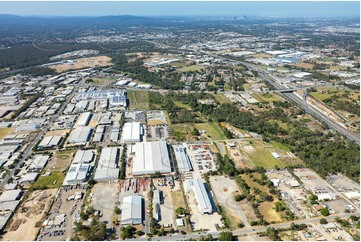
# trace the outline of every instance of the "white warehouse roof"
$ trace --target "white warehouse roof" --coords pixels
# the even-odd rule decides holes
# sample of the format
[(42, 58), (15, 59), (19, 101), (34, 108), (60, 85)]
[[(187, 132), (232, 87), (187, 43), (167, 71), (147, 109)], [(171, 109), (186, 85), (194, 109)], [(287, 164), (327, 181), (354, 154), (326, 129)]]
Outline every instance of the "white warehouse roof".
[(49, 148), (55, 146), (56, 146), (60, 143), (62, 136), (47, 136), (39, 143), (38, 147), (41, 148)]
[(180, 145), (173, 145), (174, 153), (175, 153), (175, 157), (177, 161), (179, 171), (182, 172), (191, 171), (192, 169), (191, 163), (189, 157), (186, 152), (186, 148), (184, 146)]
[(184, 184), (185, 188), (185, 191), (190, 192), (188, 191), (193, 190), (194, 193), (197, 200), (199, 211), (204, 214), (206, 213), (210, 214), (213, 213), (213, 210), (209, 195), (208, 194), (204, 184), (202, 180), (200, 179), (187, 179)]
[(119, 176), (119, 164), (118, 166), (119, 160), (119, 148), (117, 147), (106, 147), (104, 148), (103, 148), (99, 159), (96, 171), (95, 170), (94, 180), (99, 181), (104, 181), (117, 180)]
[(143, 198), (141, 196), (133, 195), (132, 196), (128, 196), (123, 198), (123, 201), (121, 206), (122, 214), (121, 219), (121, 223), (122, 225), (131, 224), (141, 224), (142, 222), (143, 209), (142, 202)]
[(77, 123), (75, 125), (76, 127), (80, 127), (87, 126), (90, 120), (92, 114), (89, 112), (84, 112), (86, 113), (82, 113), (79, 117)]
[(39, 169), (43, 169), (47, 163), (50, 157), (49, 155), (37, 154), (39, 155), (35, 155), (31, 162), (31, 164), (29, 168), (31, 170)]
[(22, 191), (21, 189), (17, 189), (15, 190), (8, 190), (3, 192), (0, 196), (0, 202), (14, 201), (19, 199)]
[(88, 164), (79, 163), (77, 164), (72, 164), (69, 169), (65, 178), (67, 185), (70, 185), (80, 183), (86, 181), (87, 178), (90, 173), (91, 166)]
[(125, 123), (123, 129), (123, 141), (126, 142), (139, 142), (140, 140), (141, 131), (140, 128), (140, 123), (138, 122), (133, 122), (131, 123)]
[(133, 162), (132, 174), (135, 175), (150, 174), (154, 173), (158, 171), (162, 173), (167, 173), (171, 172), (171, 165), (168, 152), (167, 145), (166, 141), (159, 141), (155, 142), (146, 142), (136, 143), (133, 147), (133, 152), (135, 152), (135, 156)]
[(87, 144), (85, 143), (89, 140), (92, 130), (92, 128), (85, 126), (87, 127), (80, 127), (76, 128), (72, 131), (68, 140), (70, 143), (79, 144)]

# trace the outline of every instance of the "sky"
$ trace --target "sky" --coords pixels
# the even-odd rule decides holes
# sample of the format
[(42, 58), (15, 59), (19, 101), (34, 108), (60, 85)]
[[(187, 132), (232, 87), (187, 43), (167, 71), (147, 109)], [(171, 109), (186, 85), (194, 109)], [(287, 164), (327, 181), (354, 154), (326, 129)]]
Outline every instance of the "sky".
[(207, 2), (207, 1), (193, 2), (157, 1), (159, 2), (143, 1), (131, 2), (127, 1), (117, 2), (88, 2), (84, 1), (78, 2), (65, 1), (61, 2), (49, 1), (34, 2), (28, 1), (25, 2), (5, 1), (0, 0), (0, 14), (11, 14), (27, 16), (31, 15), (58, 16), (94, 16), (117, 15), (156, 16), (180, 16), (189, 15), (193, 16), (197, 15), (238, 16), (243, 15), (267, 17), (342, 17), (346, 16), (351, 17), (360, 17), (360, 1), (324, 1), (318, 2), (308, 1), (304, 2), (286, 1), (269, 1), (263, 2), (259, 1), (223, 2)]

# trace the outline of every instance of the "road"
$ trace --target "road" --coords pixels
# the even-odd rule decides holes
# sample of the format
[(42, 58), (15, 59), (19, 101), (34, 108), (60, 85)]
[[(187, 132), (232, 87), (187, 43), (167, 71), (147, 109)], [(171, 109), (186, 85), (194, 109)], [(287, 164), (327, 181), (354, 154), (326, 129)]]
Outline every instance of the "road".
[(46, 125), (42, 127), (40, 132), (31, 143), (27, 146), (23, 152), (22, 158), (17, 163), (15, 166), (6, 176), (0, 184), (0, 189), (1, 189), (7, 184), (9, 179), (12, 177), (14, 177), (14, 173), (16, 169), (20, 169), (19, 168), (24, 161), (31, 155), (32, 151), (35, 146), (49, 129), (52, 124), (59, 116), (62, 113), (66, 106), (73, 96), (74, 91), (73, 89), (73, 93), (69, 94), (65, 102), (63, 102), (60, 108), (56, 114), (52, 116), (51, 117), (50, 119), (46, 121)]
[[(281, 93), (280, 95), (284, 96), (287, 99), (293, 102), (300, 107), (306, 111), (307, 113), (320, 119), (325, 123), (332, 129), (342, 134), (350, 140), (354, 141), (358, 144), (360, 144), (360, 138), (359, 134), (355, 134), (350, 131), (332, 120), (326, 115), (319, 110), (308, 105), (303, 99), (298, 97), (295, 93)], [(201, 51), (204, 53), (211, 56), (226, 60), (231, 60), (232, 62), (240, 64), (245, 66), (251, 70), (256, 71), (260, 77), (266, 81), (276, 89), (282, 90), (286, 89), (280, 82), (279, 80), (270, 74), (265, 71), (258, 68), (252, 64), (242, 61), (235, 61), (235, 60)]]
[[(313, 218), (309, 218), (300, 220), (284, 222), (285, 223), (280, 223), (267, 226), (257, 226), (250, 228), (245, 228), (239, 229), (232, 231), (233, 235), (241, 236), (244, 235), (253, 235), (259, 232), (265, 231), (268, 227), (272, 227), (277, 229), (282, 228), (289, 228), (291, 225), (291, 223), (300, 224), (309, 224), (318, 223), (322, 217), (315, 217)], [(215, 238), (219, 236), (219, 232), (197, 232), (185, 235), (175, 234), (168, 236), (161, 237), (157, 236), (151, 238), (152, 241), (161, 241), (188, 240), (194, 238), (198, 238), (201, 236), (207, 236), (205, 235), (210, 234)], [(360, 215), (356, 213), (342, 213), (340, 214), (333, 214), (326, 217), (329, 221), (338, 217), (342, 219), (348, 218), (353, 215), (358, 216)], [(128, 239), (126, 240), (140, 241), (144, 241), (145, 237), (134, 239)]]

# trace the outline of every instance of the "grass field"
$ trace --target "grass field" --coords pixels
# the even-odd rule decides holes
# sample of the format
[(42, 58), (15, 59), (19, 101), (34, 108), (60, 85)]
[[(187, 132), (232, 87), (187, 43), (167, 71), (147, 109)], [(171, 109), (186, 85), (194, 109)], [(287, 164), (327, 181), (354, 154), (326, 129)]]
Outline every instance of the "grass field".
[(192, 106), (190, 106), (186, 104), (181, 103), (183, 102), (178, 101), (174, 101), (174, 104), (179, 107), (182, 108), (189, 110), (193, 109), (190, 107)]
[(139, 91), (129, 90), (128, 92), (129, 104), (129, 108), (133, 110), (149, 110), (149, 95), (148, 91)]
[(192, 66), (183, 67), (177, 70), (177, 71), (182, 72), (196, 71), (204, 69), (204, 67), (203, 66), (195, 65), (190, 65)]
[(265, 149), (262, 143), (262, 141), (254, 140), (252, 146), (254, 150), (253, 151), (245, 152), (248, 156), (254, 165), (259, 167), (263, 167), (266, 169), (271, 169), (275, 167), (276, 164), (279, 167), (283, 167), (286, 165), (283, 161), (279, 159), (275, 159), (272, 155), (271, 152)]
[(276, 147), (282, 150), (290, 151), (290, 148), (287, 146), (276, 141), (271, 141), (272, 144)]
[(334, 95), (335, 95), (339, 96), (340, 100), (344, 99), (346, 101), (350, 101), (350, 99), (354, 100), (359, 101), (360, 97), (360, 93), (358, 91), (350, 90), (349, 93), (349, 97), (347, 98), (342, 97), (342, 96), (345, 92), (345, 90), (334, 88), (336, 87), (322, 87), (317, 89), (317, 92), (312, 92), (311, 95), (318, 99), (322, 101)]
[(214, 140), (221, 140), (226, 139), (226, 137), (218, 124), (214, 122), (210, 122), (208, 123), (198, 123), (193, 125), (199, 130), (199, 131), (204, 130), (206, 131), (206, 135), (210, 138)]
[(50, 176), (39, 176), (39, 177), (36, 182), (32, 186), (34, 190), (41, 189), (59, 188), (62, 184), (65, 177), (65, 174), (61, 172), (52, 172)]
[(263, 93), (265, 94), (255, 93), (251, 95), (258, 100), (260, 102), (269, 102), (280, 101), (282, 100), (278, 95), (269, 93), (270, 94)]
[(170, 64), (171, 66), (176, 67), (184, 67), (188, 64), (184, 62), (174, 62)]
[(14, 128), (10, 128), (12, 127), (8, 128), (0, 128), (0, 139), (2, 139), (14, 130)]
[(176, 137), (174, 138), (178, 141), (190, 140), (192, 135), (193, 129), (193, 125), (191, 124), (171, 124), (170, 127), (174, 136)]
[(221, 94), (213, 94), (213, 95), (217, 101), (221, 104), (230, 104), (231, 102), (225, 95)]

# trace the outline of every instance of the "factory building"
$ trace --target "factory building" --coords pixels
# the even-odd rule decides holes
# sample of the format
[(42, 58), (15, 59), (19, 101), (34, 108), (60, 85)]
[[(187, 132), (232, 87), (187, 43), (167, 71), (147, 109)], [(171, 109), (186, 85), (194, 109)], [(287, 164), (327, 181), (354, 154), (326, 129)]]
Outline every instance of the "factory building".
[(120, 148), (116, 147), (106, 147), (102, 149), (102, 150), (95, 173), (94, 178), (95, 181), (108, 181), (117, 180), (119, 176), (119, 160)]
[(198, 207), (200, 212), (204, 214), (212, 214), (213, 212), (213, 208), (211, 202), (210, 197), (202, 180), (200, 179), (186, 179), (184, 185), (186, 193), (187, 192), (191, 192), (193, 191), (197, 200)]
[(159, 141), (155, 142), (145, 142), (137, 143), (132, 147), (132, 151), (135, 155), (133, 162), (132, 174), (135, 175), (152, 174), (158, 171), (162, 173), (167, 173), (171, 172), (171, 162), (169, 156), (167, 144), (165, 141)]
[(175, 156), (178, 166), (179, 171), (182, 172), (187, 172), (192, 170), (191, 162), (187, 153), (186, 154), (186, 149), (184, 146), (180, 145), (173, 145), (173, 148)]
[(46, 165), (50, 157), (49, 155), (40, 154), (36, 154), (30, 161), (30, 163), (29, 170), (34, 171), (41, 171)]
[(92, 162), (94, 158), (94, 152), (91, 150), (79, 150), (75, 155), (72, 164), (69, 169), (65, 178), (64, 181), (63, 185), (74, 185), (82, 183), (87, 181), (91, 173), (91, 167), (90, 162)]
[(60, 144), (62, 137), (60, 136), (47, 136), (43, 138), (43, 140), (39, 143), (38, 147), (39, 149), (46, 148), (51, 148), (55, 146), (58, 146)]
[(87, 126), (92, 116), (92, 113), (88, 112), (84, 112), (86, 113), (82, 113), (79, 117), (75, 125), (75, 127), (82, 127)]
[(92, 132), (92, 128), (85, 126), (87, 127), (79, 127), (74, 129), (71, 133), (68, 140), (69, 143), (77, 145), (85, 145), (88, 141), (90, 137)]
[(142, 134), (143, 134), (143, 130), (141, 127), (139, 122), (133, 122), (131, 123), (125, 123), (123, 127), (123, 134), (122, 138), (124, 142), (129, 142), (127, 143), (135, 142), (139, 142)]
[(143, 217), (144, 212), (143, 207), (143, 197), (136, 195), (131, 195), (133, 196), (128, 196), (124, 197), (122, 203), (121, 208), (122, 212), (121, 219), (121, 224), (124, 225), (133, 224), (131, 225), (141, 224), (143, 220), (144, 215)]

